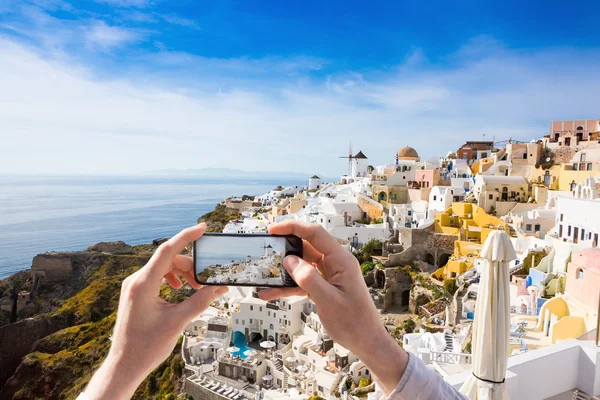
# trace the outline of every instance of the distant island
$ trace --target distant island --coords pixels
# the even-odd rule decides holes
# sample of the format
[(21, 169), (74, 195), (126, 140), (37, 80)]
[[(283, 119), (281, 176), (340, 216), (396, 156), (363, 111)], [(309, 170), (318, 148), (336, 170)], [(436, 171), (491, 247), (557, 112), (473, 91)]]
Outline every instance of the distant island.
[(165, 176), (191, 176), (214, 177), (250, 178), (271, 179), (285, 179), (283, 180), (298, 179), (305, 180), (307, 175), (306, 173), (278, 171), (251, 171), (229, 168), (225, 168), (205, 167), (207, 168), (189, 169), (165, 169), (143, 172), (142, 175)]

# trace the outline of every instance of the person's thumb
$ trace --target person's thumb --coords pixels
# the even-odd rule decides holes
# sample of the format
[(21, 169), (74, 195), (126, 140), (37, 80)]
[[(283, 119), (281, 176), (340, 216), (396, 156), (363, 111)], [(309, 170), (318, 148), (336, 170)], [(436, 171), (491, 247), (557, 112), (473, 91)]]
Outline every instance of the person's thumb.
[(331, 295), (331, 286), (323, 277), (315, 267), (297, 256), (287, 256), (283, 262), (285, 268), (300, 288), (304, 289), (310, 295), (311, 299), (317, 303), (325, 304), (327, 302), (327, 298)]
[(208, 308), (213, 301), (220, 296), (228, 292), (228, 287), (224, 286), (207, 286), (202, 287), (191, 296), (177, 306), (177, 311), (180, 317), (181, 318), (189, 321)]

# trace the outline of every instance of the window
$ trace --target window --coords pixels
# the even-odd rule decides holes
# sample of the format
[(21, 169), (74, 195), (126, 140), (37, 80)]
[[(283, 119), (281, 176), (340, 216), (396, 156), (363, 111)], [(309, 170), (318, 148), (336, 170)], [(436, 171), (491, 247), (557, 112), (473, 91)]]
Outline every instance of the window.
[(582, 229), (581, 232), (581, 240), (585, 240), (585, 229)]
[(586, 153), (581, 153), (580, 157), (580, 161), (583, 162), (587, 161), (586, 160)]
[(523, 153), (523, 159), (527, 159), (527, 155), (528, 157), (527, 153)]
[(563, 214), (560, 214), (560, 220), (562, 223), (563, 219)]
[(236, 324), (239, 324), (239, 319), (236, 319)]
[(535, 232), (540, 232), (541, 230), (541, 226), (540, 224), (536, 224), (535, 227)]
[(572, 228), (569, 224), (568, 229), (568, 233), (566, 234), (570, 237), (571, 236)]
[(555, 183), (557, 179), (557, 177), (555, 176), (553, 176), (553, 183)]
[(576, 279), (581, 280), (583, 280), (583, 271), (580, 267), (576, 272)]
[(259, 311), (262, 312), (263, 310), (262, 305), (260, 308), (259, 306)]
[(263, 321), (262, 318), (260, 321), (260, 325), (263, 325)]
[(412, 216), (412, 212), (410, 209), (407, 214), (409, 215), (407, 216)]
[(396, 200), (396, 194), (394, 193), (392, 194), (391, 195), (391, 200)]
[(486, 158), (488, 157), (488, 153), (486, 152), (482, 152), (481, 155), (482, 158)]
[(250, 311), (253, 311), (253, 307), (254, 306), (250, 305)]
[(435, 194), (433, 197), (434, 202), (435, 201), (437, 200), (437, 196)]
[(358, 376), (360, 377), (362, 373), (362, 371), (358, 371)]
[(242, 319), (242, 325), (245, 325), (245, 321), (246, 320)]
[(489, 196), (489, 200), (493, 200), (493, 194), (490, 194)]
[(268, 312), (268, 316), (270, 317), (271, 316), (271, 312), (269, 310)]
[(529, 231), (533, 230), (532, 229), (532, 225), (530, 224), (526, 224), (526, 229), (524, 230)]
[(249, 322), (251, 325), (253, 323), (253, 319), (250, 319)]
[(288, 305), (288, 310), (291, 310), (291, 305)]
[(588, 171), (592, 171), (592, 163), (587, 163), (587, 169)]
[(269, 326), (270, 330), (272, 330), (274, 329), (274, 325), (272, 324), (270, 324), (270, 328)]

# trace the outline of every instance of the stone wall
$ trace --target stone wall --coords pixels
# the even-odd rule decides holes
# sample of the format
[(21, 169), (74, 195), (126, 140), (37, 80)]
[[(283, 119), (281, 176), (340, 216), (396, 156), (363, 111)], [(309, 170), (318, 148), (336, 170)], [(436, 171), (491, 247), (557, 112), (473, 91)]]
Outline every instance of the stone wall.
[(378, 219), (383, 217), (383, 208), (380, 204), (373, 200), (363, 195), (359, 195), (357, 198), (357, 202), (358, 206), (367, 217), (372, 220)]
[(72, 260), (64, 254), (60, 253), (47, 253), (43, 254), (40, 254), (34, 257), (32, 263), (32, 275), (34, 279), (43, 278), (47, 282), (61, 281), (68, 278), (73, 272)]
[[(72, 316), (60, 315), (55, 315), (50, 317), (43, 317), (26, 319), (18, 322), (0, 327), (0, 387), (2, 387), (8, 378), (10, 378), (21, 362), (23, 357), (30, 352), (31, 352), (35, 342), (53, 333), (73, 325), (74, 322)], [(0, 392), (0, 396), (2, 399), (5, 394)]]
[(411, 291), (410, 295), (409, 304), (409, 312), (413, 314), (418, 314), (420, 307), (432, 301), (432, 298), (429, 290), (421, 286), (415, 286)]
[[(437, 233), (430, 230), (426, 230), (406, 228), (398, 228), (398, 241), (405, 250), (399, 253), (392, 254), (388, 254), (388, 260), (384, 266), (389, 267), (404, 265), (411, 265), (416, 261), (418, 261), (422, 270), (430, 272), (446, 264), (447, 261), (454, 250), (454, 243), (457, 239), (456, 235), (449, 235)], [(388, 249), (393, 248), (388, 245)]]
[(385, 291), (383, 308), (386, 310), (393, 306), (409, 306), (409, 295), (412, 283), (411, 277), (404, 271), (398, 268), (387, 268), (384, 270), (385, 274), (385, 278), (384, 291)]
[(554, 164), (571, 164), (572, 158), (579, 149), (563, 146), (553, 150), (553, 158)]

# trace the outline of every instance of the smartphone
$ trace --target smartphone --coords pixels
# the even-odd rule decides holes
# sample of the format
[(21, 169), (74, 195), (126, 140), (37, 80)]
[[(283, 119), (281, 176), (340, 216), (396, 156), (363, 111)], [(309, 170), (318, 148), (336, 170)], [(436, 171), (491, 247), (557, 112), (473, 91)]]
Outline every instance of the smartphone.
[(194, 274), (197, 282), (203, 285), (220, 285), (266, 287), (297, 287), (297, 285), (282, 265), (284, 258), (289, 255), (303, 256), (302, 239), (292, 235), (247, 234), (210, 233), (205, 233), (200, 239), (194, 242), (193, 250)]

